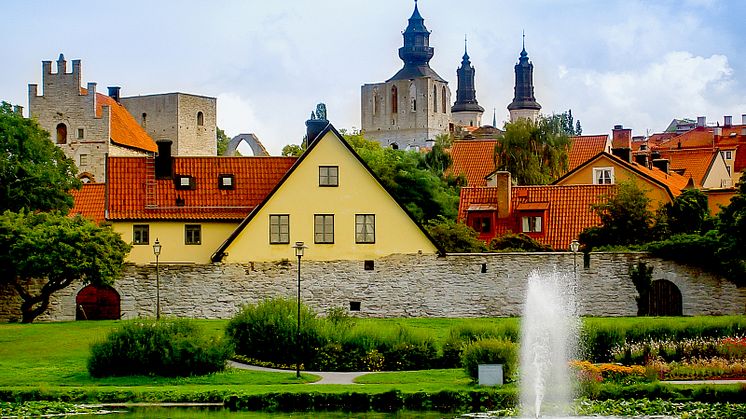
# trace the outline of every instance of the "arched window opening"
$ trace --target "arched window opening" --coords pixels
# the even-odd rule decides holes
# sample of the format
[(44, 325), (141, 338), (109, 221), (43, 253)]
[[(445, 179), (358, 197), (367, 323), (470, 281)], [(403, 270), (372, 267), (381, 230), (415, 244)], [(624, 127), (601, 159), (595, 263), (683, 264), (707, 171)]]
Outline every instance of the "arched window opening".
[(392, 86), (391, 91), (391, 110), (392, 114), (394, 114), (398, 113), (398, 91), (396, 86)]
[(197, 125), (199, 126), (203, 126), (204, 124), (204, 118), (203, 111), (202, 113), (201, 111), (197, 113)]
[(61, 123), (59, 123), (56, 128), (56, 134), (57, 144), (66, 144), (67, 140), (67, 128), (65, 124)]
[(141, 117), (142, 119), (141, 125), (143, 129), (146, 129), (147, 125), (147, 113), (142, 113)]
[(438, 110), (437, 103), (438, 105), (437, 94), (437, 86), (433, 86), (433, 112), (437, 112)]
[(441, 102), (442, 108), (442, 112), (445, 113), (447, 112), (446, 103), (447, 105), (446, 94), (446, 87), (444, 86), (442, 87)]
[(379, 104), (378, 91), (376, 90), (374, 90), (373, 99), (374, 102), (373, 107), (373, 114), (374, 116), (378, 114), (379, 110)]
[(410, 83), (409, 89), (410, 109), (413, 112), (417, 111), (416, 106), (416, 93), (417, 95), (416, 87), (414, 83)]

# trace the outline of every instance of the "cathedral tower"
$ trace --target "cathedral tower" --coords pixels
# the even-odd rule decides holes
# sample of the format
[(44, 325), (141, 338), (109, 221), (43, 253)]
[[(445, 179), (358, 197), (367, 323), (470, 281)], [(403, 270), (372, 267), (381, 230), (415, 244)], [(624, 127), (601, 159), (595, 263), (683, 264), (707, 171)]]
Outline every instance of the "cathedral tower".
[(484, 110), (477, 102), (474, 78), (475, 80), (475, 70), (471, 63), (467, 51), (465, 38), (465, 49), (461, 65), (457, 71), (458, 80), (456, 101), (451, 109), (454, 123), (461, 126), (473, 126), (477, 127), (481, 126), (481, 120)]
[(430, 33), (424, 25), (424, 20), (420, 14), (415, 0), (414, 10), (403, 33), (403, 45), (399, 50), (399, 55), (404, 65), (395, 75), (383, 83), (366, 84), (361, 87), (361, 124), (366, 138), (380, 142), (382, 145), (400, 148), (425, 146), (438, 135), (449, 131), (451, 115), (450, 103), (451, 99), (447, 81), (443, 80), (428, 64), (434, 53), (434, 48), (429, 46)]
[(527, 118), (535, 121), (538, 116), (541, 107), (537, 102), (534, 96), (533, 73), (533, 65), (529, 60), (528, 55), (525, 49), (525, 34), (523, 48), (520, 54), (519, 62), (515, 66), (515, 83), (514, 98), (512, 102), (508, 107), (511, 123), (520, 118)]

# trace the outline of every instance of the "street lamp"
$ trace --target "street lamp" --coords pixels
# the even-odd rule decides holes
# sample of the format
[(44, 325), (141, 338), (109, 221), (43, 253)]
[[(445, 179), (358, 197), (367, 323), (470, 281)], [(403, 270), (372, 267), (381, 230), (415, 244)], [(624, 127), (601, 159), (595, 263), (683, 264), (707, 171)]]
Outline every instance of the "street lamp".
[(573, 254), (574, 270), (574, 274), (577, 280), (577, 269), (576, 256), (579, 249), (580, 245), (579, 241), (577, 239), (573, 239), (570, 245), (570, 250), (571, 250)]
[(153, 252), (156, 258), (156, 320), (160, 320), (160, 295), (159, 288), (160, 290), (159, 279), (159, 256), (161, 252), (162, 247), (158, 239), (156, 239), (153, 248)]
[(304, 253), (304, 249), (307, 248), (302, 241), (297, 241), (293, 247), (295, 250), (295, 254), (298, 258), (297, 281), (297, 322), (296, 345), (296, 349), (298, 352), (296, 356), (296, 377), (300, 379), (300, 342), (301, 304), (301, 259)]

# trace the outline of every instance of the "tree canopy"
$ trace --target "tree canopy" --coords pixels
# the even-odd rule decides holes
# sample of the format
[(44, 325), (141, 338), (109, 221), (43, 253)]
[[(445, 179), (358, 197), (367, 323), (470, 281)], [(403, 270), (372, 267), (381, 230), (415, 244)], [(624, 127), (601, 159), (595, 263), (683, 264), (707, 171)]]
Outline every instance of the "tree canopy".
[(514, 182), (520, 185), (527, 185), (548, 184), (563, 174), (568, 168), (568, 153), (570, 141), (563, 125), (564, 121), (560, 115), (554, 115), (550, 117), (541, 117), (535, 122), (529, 119), (522, 118), (505, 124), (503, 136), (496, 142), (494, 153), (496, 170), (509, 171)]
[[(111, 284), (121, 271), (124, 259), (130, 248), (111, 228), (95, 225), (92, 221), (79, 217), (69, 217), (57, 212), (28, 212), (23, 210), (17, 213), (6, 210), (0, 217), (0, 281), (10, 284), (18, 293), (22, 300), (21, 309), (24, 323), (30, 322), (48, 308), (51, 294), (68, 286), (79, 278), (85, 283)], [(32, 286), (32, 280), (41, 281), (41, 287)]]
[(3, 101), (0, 107), (0, 152), (3, 156), (0, 160), (0, 211), (8, 210), (19, 211), (23, 209), (44, 211), (55, 210), (67, 211), (72, 207), (73, 201), (69, 191), (80, 188), (81, 182), (75, 177), (77, 169), (72, 160), (66, 157), (61, 149), (53, 144), (49, 136), (33, 119), (27, 119), (13, 111), (9, 103)]

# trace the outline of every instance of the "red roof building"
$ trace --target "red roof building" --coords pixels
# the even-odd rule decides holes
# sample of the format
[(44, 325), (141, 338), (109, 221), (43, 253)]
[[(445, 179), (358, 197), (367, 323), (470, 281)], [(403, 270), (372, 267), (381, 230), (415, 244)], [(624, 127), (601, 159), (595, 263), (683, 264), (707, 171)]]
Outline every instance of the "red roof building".
[(486, 182), (485, 178), (495, 171), (494, 152), (494, 148), (497, 140), (491, 139), (489, 140), (468, 140), (454, 141), (451, 150), (452, 165), (447, 173), (456, 176), (463, 175), (466, 179), (468, 186), (485, 186)]

